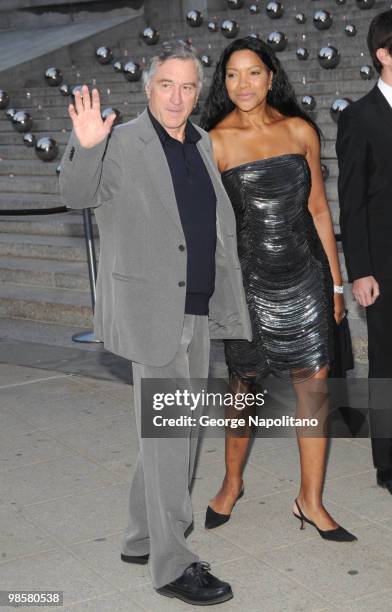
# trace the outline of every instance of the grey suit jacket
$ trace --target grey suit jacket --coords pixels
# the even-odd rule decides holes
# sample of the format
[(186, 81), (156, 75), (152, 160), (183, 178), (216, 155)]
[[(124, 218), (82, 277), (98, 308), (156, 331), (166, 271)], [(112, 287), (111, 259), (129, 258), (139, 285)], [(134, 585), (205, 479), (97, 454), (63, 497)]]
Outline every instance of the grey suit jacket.
[[(170, 172), (162, 146), (146, 110), (138, 118), (113, 128), (108, 138), (94, 147), (88, 149), (81, 146), (73, 131), (61, 162), (60, 185), (61, 196), (68, 207), (79, 209), (94, 206), (100, 234), (100, 257), (97, 284), (97, 299), (94, 317), (95, 334), (111, 352), (143, 364), (162, 366), (172, 361), (179, 344), (183, 325), (186, 288), (187, 257), (184, 237)], [(211, 338), (224, 338), (251, 339), (251, 329), (236, 246), (236, 230), (234, 213), (211, 155), (211, 146), (208, 134), (196, 126), (202, 137), (197, 145), (213, 183), (217, 198), (217, 234), (215, 291), (211, 297), (209, 321)]]

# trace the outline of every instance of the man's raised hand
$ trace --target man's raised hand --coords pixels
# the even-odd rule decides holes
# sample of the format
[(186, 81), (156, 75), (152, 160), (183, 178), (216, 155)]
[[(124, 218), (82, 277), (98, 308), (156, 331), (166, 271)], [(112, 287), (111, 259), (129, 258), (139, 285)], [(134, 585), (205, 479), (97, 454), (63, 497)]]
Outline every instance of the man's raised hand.
[(87, 86), (83, 84), (81, 96), (79, 89), (75, 93), (75, 104), (70, 104), (68, 108), (69, 115), (73, 124), (74, 131), (82, 147), (90, 148), (100, 143), (107, 137), (111, 130), (116, 114), (112, 113), (104, 121), (101, 116), (99, 93), (97, 89), (93, 89), (91, 97)]

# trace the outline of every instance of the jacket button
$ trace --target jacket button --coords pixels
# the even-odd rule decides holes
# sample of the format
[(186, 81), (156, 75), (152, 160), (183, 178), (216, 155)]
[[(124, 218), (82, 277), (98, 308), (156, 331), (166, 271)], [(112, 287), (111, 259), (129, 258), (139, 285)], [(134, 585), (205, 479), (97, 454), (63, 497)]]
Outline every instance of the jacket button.
[(69, 156), (69, 160), (72, 161), (75, 153), (75, 147), (72, 146), (70, 152)]
[(178, 248), (179, 248), (180, 251), (184, 251), (185, 250), (185, 246), (182, 244), (180, 244)]
[(180, 281), (178, 284), (179, 287), (181, 287), (185, 286), (185, 282), (184, 281)]

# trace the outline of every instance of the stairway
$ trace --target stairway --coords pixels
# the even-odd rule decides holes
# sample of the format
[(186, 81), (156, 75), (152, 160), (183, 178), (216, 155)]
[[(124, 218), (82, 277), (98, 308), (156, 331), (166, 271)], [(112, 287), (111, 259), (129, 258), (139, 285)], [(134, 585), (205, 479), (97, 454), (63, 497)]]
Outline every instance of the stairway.
[[(208, 17), (200, 28), (190, 28), (185, 21), (161, 29), (159, 24), (154, 24), (160, 31), (161, 41), (173, 38), (190, 38), (200, 54), (207, 53), (216, 61), (221, 51), (228, 42), (221, 34), (208, 32), (206, 22), (215, 16), (219, 22), (227, 18), (235, 19), (240, 27), (239, 37), (257, 32), (264, 39), (274, 30), (285, 32), (288, 38), (288, 46), (279, 56), (300, 98), (306, 93), (316, 97), (317, 105), (313, 115), (323, 132), (322, 160), (329, 172), (326, 188), (336, 228), (338, 232), (337, 165), (335, 153), (336, 125), (330, 117), (330, 106), (336, 97), (348, 97), (355, 100), (364, 95), (375, 84), (375, 78), (366, 82), (360, 78), (359, 69), (364, 64), (370, 64), (366, 43), (367, 28), (374, 15), (389, 8), (389, 2), (378, 0), (373, 9), (362, 11), (357, 8), (355, 0), (348, 0), (345, 6), (338, 6), (334, 0), (282, 2), (286, 8), (282, 19), (272, 20), (265, 13), (266, 1), (260, 0), (261, 13), (257, 15), (250, 14), (247, 0), (245, 8), (235, 11), (229, 9)], [(57, 324), (90, 326), (92, 321), (81, 213), (73, 211), (66, 214), (34, 217), (0, 217), (0, 317), (48, 322)], [(36, 158), (34, 151), (23, 144), (23, 136), (15, 131), (5, 116), (5, 111), (0, 110), (0, 209), (49, 207), (60, 205), (56, 171), (72, 126), (67, 111), (68, 99), (59, 94), (58, 89), (47, 86), (43, 77), (45, 60), (41, 57), (39, 62), (32, 61), (30, 70), (23, 87), (13, 87), (12, 81), (6, 87), (11, 99), (10, 106), (29, 111), (34, 119), (33, 131), (36, 136), (51, 135), (59, 145), (59, 157), (55, 162), (44, 163)], [(103, 107), (112, 106), (122, 111), (124, 121), (134, 118), (144, 107), (145, 100), (141, 82), (129, 83), (109, 65), (100, 65), (95, 59), (93, 45), (82, 42), (73, 44), (61, 68), (65, 82), (71, 85), (86, 83), (99, 88)], [(124, 61), (131, 59), (145, 65), (157, 48), (144, 45), (137, 34), (143, 27), (141, 18), (127, 37), (122, 35), (111, 45), (115, 58)], [(349, 288), (346, 292), (358, 369), (363, 372), (366, 365), (366, 335), (363, 314), (352, 301)], [(317, 51), (329, 42), (340, 50), (342, 60), (335, 70), (322, 70), (317, 60)], [(312, 22), (313, 12), (321, 9), (328, 10), (333, 16), (333, 25), (328, 31), (317, 31)], [(298, 61), (295, 51), (300, 45), (309, 49), (309, 60)], [(348, 38), (343, 30), (347, 23), (356, 24), (357, 36)], [(299, 10), (307, 14), (305, 25), (298, 25), (293, 17)], [(205, 67), (205, 95), (214, 69)], [(107, 32), (102, 34), (99, 44), (94, 38), (95, 46), (104, 45), (109, 37)], [(54, 65), (48, 56), (46, 66)], [(95, 242), (99, 253), (99, 239)]]

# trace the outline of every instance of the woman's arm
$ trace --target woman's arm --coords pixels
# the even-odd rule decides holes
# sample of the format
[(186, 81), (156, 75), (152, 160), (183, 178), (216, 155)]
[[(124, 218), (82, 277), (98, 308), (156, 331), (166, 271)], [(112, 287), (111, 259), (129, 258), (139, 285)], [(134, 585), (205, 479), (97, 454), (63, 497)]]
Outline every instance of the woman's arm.
[[(298, 134), (302, 144), (306, 151), (306, 158), (310, 167), (312, 186), (308, 204), (309, 210), (313, 218), (314, 223), (328, 260), (334, 284), (341, 287), (343, 283), (334, 230), (331, 214), (326, 196), (323, 175), (322, 177), (320, 154), (320, 143), (316, 132), (312, 126), (303, 120), (298, 120)], [(345, 309), (344, 298), (342, 294), (334, 293), (335, 313), (335, 319), (338, 324), (345, 315)]]

